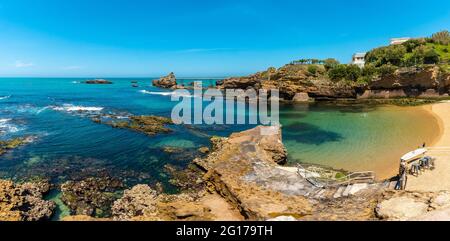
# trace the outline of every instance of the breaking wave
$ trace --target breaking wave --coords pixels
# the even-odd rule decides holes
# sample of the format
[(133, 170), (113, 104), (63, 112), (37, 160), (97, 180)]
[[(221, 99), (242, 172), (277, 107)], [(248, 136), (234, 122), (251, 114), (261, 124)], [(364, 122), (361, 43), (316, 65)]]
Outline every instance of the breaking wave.
[(20, 131), (24, 129), (19, 127), (15, 125), (10, 123), (11, 119), (0, 119), (0, 133), (4, 132), (5, 133), (15, 133)]
[(68, 104), (66, 104), (62, 106), (56, 106), (50, 107), (54, 110), (58, 111), (73, 112), (99, 112), (103, 110), (105, 108), (101, 107), (97, 107), (79, 106)]
[(180, 94), (176, 92), (156, 92), (144, 90), (142, 90), (138, 91), (144, 94), (154, 95), (169, 96), (175, 95), (181, 97), (192, 98), (197, 97), (199, 96), (191, 95), (186, 95)]

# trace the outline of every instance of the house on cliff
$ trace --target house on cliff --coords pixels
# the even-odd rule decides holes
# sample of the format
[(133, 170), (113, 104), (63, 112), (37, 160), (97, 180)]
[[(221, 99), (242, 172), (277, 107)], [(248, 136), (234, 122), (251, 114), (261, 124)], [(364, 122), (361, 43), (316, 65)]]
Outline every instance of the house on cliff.
[(404, 43), (407, 42), (407, 41), (413, 39), (409, 37), (403, 37), (401, 38), (391, 38), (390, 41), (390, 45), (399, 45)]
[(361, 68), (363, 68), (365, 64), (365, 59), (366, 53), (356, 53), (352, 56), (352, 60), (351, 64), (357, 65)]

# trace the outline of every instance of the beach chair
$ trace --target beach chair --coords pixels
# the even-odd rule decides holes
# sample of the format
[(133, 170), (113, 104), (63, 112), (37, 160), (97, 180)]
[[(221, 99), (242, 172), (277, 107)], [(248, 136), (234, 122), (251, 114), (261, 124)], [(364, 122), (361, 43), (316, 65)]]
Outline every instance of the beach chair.
[(430, 169), (430, 165), (431, 157), (427, 156), (425, 157), (424, 157), (419, 160), (419, 165), (420, 163), (421, 168), (426, 169)]

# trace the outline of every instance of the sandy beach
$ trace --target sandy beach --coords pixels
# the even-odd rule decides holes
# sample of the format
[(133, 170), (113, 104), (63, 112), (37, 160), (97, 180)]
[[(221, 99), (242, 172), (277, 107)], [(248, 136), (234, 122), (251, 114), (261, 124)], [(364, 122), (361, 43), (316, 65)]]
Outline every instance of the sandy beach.
[(408, 181), (406, 189), (412, 191), (433, 191), (450, 190), (450, 102), (442, 102), (425, 107), (438, 119), (440, 131), (440, 135), (437, 140), (429, 149), (428, 155), (437, 158), (435, 163), (436, 167), (433, 171), (427, 170), (417, 177), (412, 176), (408, 176)]

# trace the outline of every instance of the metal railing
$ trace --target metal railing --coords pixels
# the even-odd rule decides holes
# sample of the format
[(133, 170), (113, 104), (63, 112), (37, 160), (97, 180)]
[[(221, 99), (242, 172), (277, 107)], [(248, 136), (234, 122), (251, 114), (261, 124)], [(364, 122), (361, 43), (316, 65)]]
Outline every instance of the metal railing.
[(299, 164), (298, 163), (297, 169), (298, 167), (298, 174), (304, 178), (310, 183), (316, 187), (322, 188), (331, 187), (335, 187), (354, 184), (359, 183), (371, 183), (375, 182), (375, 173), (371, 171), (361, 172), (354, 172), (347, 175), (339, 178), (333, 179), (318, 177), (317, 174), (308, 170)]

